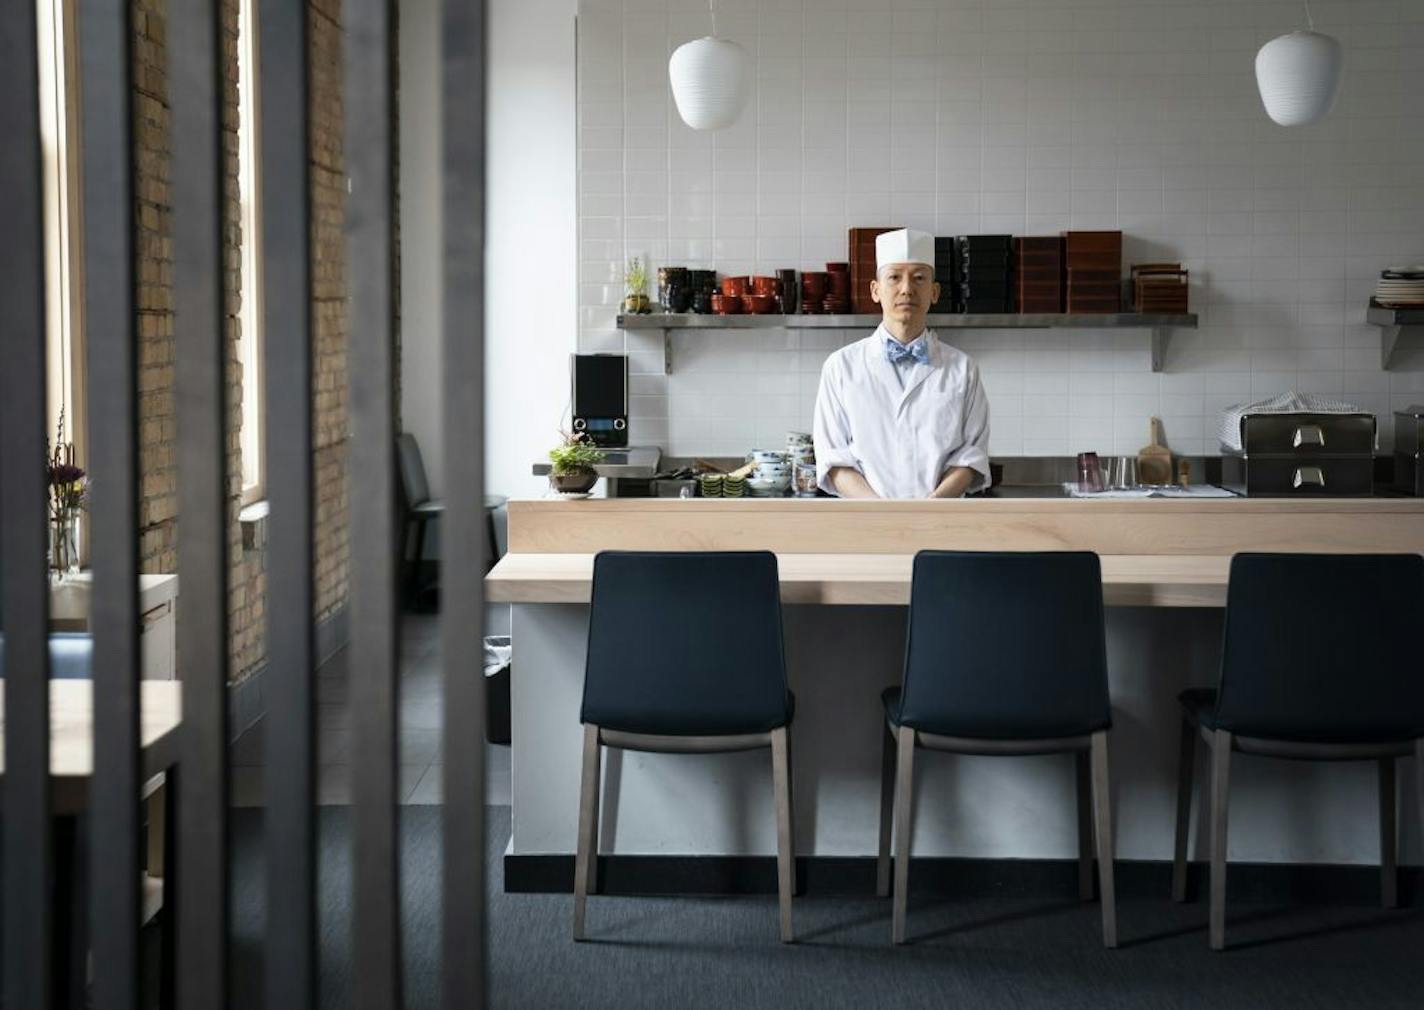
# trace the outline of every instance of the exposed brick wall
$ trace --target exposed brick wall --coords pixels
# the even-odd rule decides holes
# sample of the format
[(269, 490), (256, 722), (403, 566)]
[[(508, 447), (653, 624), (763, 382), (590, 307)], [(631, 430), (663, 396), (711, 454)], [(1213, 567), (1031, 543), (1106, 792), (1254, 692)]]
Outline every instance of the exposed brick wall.
[(143, 572), (176, 571), (176, 509), (175, 408), (173, 390), (174, 346), (170, 193), (168, 187), (170, 116), (167, 98), (165, 0), (133, 0), (131, 11), (134, 38), (132, 48), (133, 123), (138, 337), (141, 495), (140, 510), (140, 556)]
[[(133, 53), (140, 390), (142, 497), (141, 559), (144, 572), (176, 571), (177, 514), (173, 372), (174, 352), (171, 216), (168, 182), (171, 141), (166, 70), (166, 0), (133, 0)], [(316, 617), (327, 616), (344, 602), (347, 592), (347, 512), (346, 323), (343, 218), (344, 192), (340, 0), (313, 0), (308, 4), (311, 64), (311, 172), (314, 375), (314, 459), (316, 506)], [(244, 379), (239, 354), (242, 296), (238, 124), (238, 0), (222, 0), (224, 214), (223, 235), (226, 378), (230, 652), (232, 680), (242, 680), (261, 664), (265, 650), (266, 540), (264, 522), (241, 524), (241, 404)]]
[(349, 567), (347, 469), (348, 432), (347, 319), (344, 220), (345, 179), (343, 153), (344, 116), (341, 0), (313, 0), (308, 4), (310, 176), (314, 370), (314, 389), (315, 605), (317, 616), (329, 614), (346, 599)]

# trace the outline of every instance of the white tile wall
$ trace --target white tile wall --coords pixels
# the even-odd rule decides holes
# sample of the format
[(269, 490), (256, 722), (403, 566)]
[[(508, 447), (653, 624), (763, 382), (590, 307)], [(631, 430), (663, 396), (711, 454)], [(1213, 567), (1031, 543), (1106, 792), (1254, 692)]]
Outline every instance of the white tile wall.
[(1151, 374), (1147, 336), (1135, 331), (954, 331), (952, 340), (979, 361), (992, 400), (992, 452), (1003, 456), (1134, 450), (1145, 442), (1148, 415), (1162, 415), (1171, 445), (1180, 452), (1214, 451), (1214, 414), (1227, 405), (1293, 388), (1341, 396), (1381, 415), (1382, 447), (1390, 446), (1391, 409), (1424, 399), (1424, 355), (1386, 372), (1380, 368), (1380, 331), (1364, 322), (1364, 308), (1382, 266), (1424, 261), (1424, 0), (1315, 0), (1315, 25), (1345, 43), (1346, 79), (1334, 113), (1317, 127), (1289, 130), (1272, 125), (1260, 107), (1252, 73), (1255, 50), (1269, 38), (1302, 25), (1298, 3), (1230, 0), (717, 0), (718, 34), (741, 42), (755, 58), (755, 79), (748, 108), (735, 126), (716, 134), (697, 134), (680, 122), (667, 84), (665, 59), (676, 46), (709, 31), (703, 0), (580, 0), (578, 33), (580, 348), (631, 353), (634, 438), (682, 454), (737, 452), (809, 425), (820, 364), (828, 352), (864, 333), (719, 330), (673, 337), (673, 374), (664, 376), (661, 336), (615, 329), (624, 259), (704, 267), (735, 275), (844, 260), (849, 226), (898, 224), (944, 233), (1052, 234), (1067, 228), (1122, 228), (1126, 261), (1181, 260), (1190, 270), (1201, 329), (1175, 333), (1164, 373)]

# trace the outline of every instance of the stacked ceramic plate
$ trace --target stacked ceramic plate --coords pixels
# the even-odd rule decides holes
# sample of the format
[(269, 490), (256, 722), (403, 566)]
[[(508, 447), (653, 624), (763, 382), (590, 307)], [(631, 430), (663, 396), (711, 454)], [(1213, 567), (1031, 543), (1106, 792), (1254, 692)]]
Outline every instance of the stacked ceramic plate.
[(746, 461), (753, 464), (753, 471), (747, 482), (747, 489), (753, 497), (780, 497), (785, 494), (791, 483), (792, 468), (786, 453), (774, 450), (753, 450)]
[(1404, 267), (1392, 267), (1382, 271), (1373, 301), (1380, 306), (1397, 308), (1410, 307), (1424, 307), (1424, 264)]

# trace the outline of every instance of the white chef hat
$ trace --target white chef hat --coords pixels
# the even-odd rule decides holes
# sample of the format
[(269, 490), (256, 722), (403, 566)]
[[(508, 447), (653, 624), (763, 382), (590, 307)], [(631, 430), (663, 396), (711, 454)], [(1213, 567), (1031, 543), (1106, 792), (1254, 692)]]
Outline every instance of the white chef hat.
[(935, 244), (934, 237), (927, 233), (911, 229), (902, 229), (881, 234), (876, 237), (877, 272), (890, 264), (903, 263), (918, 263), (927, 265), (933, 268), (935, 264)]

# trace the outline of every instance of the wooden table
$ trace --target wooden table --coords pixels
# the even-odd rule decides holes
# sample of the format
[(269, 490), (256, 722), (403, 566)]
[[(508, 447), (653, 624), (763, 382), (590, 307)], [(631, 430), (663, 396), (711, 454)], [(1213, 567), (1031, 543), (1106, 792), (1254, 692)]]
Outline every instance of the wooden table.
[[(782, 603), (822, 605), (908, 605), (913, 561), (912, 554), (777, 554)], [(1101, 558), (1105, 604), (1112, 606), (1197, 607), (1224, 607), (1230, 560), (1228, 556), (1146, 555), (1106, 555)], [(485, 579), (487, 600), (498, 603), (589, 603), (591, 596), (593, 554), (530, 553), (505, 555)]]
[[(50, 766), (53, 783), (53, 812), (58, 815), (80, 813), (87, 804), (88, 783), (93, 771), (93, 698), (91, 680), (51, 680), (50, 687), (50, 713), (51, 727)], [(181, 722), (181, 684), (175, 681), (142, 681), (141, 737), (143, 775), (146, 779), (164, 772), (177, 761), (177, 729)], [(0, 776), (4, 771), (4, 694), (0, 691)]]
[[(87, 896), (85, 859), (79, 840), (79, 817), (87, 807), (89, 781), (93, 773), (93, 737), (94, 717), (92, 680), (76, 679), (50, 681), (50, 733), (51, 813), (54, 818), (55, 915), (54, 990), (63, 1006), (85, 1006)], [(164, 905), (164, 881), (177, 856), (172, 845), (174, 788), (162, 788), (177, 765), (182, 702), (181, 684), (171, 680), (142, 680), (140, 722), (142, 795), (149, 798), (148, 872), (143, 882), (142, 922), (150, 921)], [(163, 989), (171, 1004), (174, 939), (173, 916), (163, 917)], [(4, 772), (4, 692), (0, 689), (0, 781)]]

